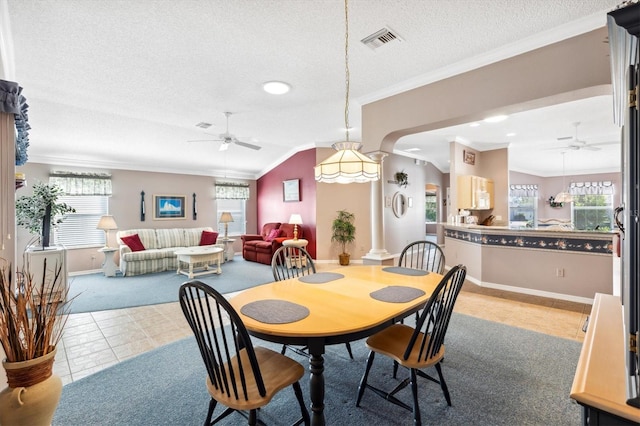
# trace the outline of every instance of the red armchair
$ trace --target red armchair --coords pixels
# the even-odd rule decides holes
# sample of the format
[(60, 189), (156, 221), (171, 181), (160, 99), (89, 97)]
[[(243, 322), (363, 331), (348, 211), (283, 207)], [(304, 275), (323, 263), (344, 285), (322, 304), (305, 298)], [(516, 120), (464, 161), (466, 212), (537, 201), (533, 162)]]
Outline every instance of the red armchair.
[[(270, 265), (272, 257), (276, 250), (282, 246), (282, 241), (293, 238), (293, 233), (294, 225), (277, 223), (265, 223), (260, 234), (247, 234), (241, 236), (243, 257), (245, 260), (257, 262)], [(298, 226), (298, 238), (302, 238), (302, 229)], [(279, 231), (276, 236), (269, 238), (273, 230)]]

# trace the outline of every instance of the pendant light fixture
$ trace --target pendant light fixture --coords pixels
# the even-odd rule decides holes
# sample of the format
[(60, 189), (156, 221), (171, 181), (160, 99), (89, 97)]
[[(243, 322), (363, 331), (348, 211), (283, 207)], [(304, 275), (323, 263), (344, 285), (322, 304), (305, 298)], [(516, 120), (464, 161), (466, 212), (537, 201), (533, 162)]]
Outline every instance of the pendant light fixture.
[(573, 198), (570, 193), (566, 192), (565, 179), (565, 156), (566, 152), (562, 152), (562, 168), (563, 174), (562, 187), (562, 191), (554, 197), (554, 203), (568, 203), (573, 202)]
[(345, 63), (346, 85), (345, 107), (344, 114), (345, 118), (346, 140), (335, 143), (331, 146), (338, 151), (314, 167), (316, 181), (327, 183), (362, 183), (380, 180), (380, 164), (359, 152), (362, 145), (361, 143), (353, 142), (349, 141), (349, 101), (350, 77), (348, 59), (348, 0), (345, 0)]

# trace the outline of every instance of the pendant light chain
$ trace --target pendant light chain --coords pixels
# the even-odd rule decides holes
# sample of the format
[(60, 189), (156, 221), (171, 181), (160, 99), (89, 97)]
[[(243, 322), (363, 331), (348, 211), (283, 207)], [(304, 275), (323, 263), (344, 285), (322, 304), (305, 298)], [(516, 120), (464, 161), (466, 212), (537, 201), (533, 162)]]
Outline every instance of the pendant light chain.
[(345, 80), (346, 91), (345, 100), (345, 112), (344, 110), (345, 118), (346, 140), (349, 143), (349, 103), (350, 81), (350, 75), (348, 59), (349, 35), (348, 8), (348, 0), (345, 0)]

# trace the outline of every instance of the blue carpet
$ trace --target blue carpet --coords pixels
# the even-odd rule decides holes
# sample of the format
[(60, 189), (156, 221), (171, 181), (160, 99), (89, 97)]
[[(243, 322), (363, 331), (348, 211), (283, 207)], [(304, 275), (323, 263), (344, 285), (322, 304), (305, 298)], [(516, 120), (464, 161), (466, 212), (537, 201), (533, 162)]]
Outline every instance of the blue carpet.
[[(581, 422), (579, 406), (568, 397), (581, 347), (580, 343), (454, 313), (447, 335), (446, 354), (442, 369), (451, 394), (452, 406), (447, 406), (439, 386), (426, 380), (418, 380), (423, 424), (492, 426), (497, 425), (577, 425)], [(206, 416), (209, 399), (205, 383), (206, 372), (194, 338), (190, 337), (128, 360), (65, 386), (52, 425), (202, 425)], [(367, 351), (361, 339), (351, 344), (355, 360), (349, 359), (343, 345), (328, 347), (325, 359), (325, 412), (327, 425), (412, 425), (412, 414), (379, 398), (370, 391), (366, 392), (359, 409), (355, 407), (358, 384), (365, 367)], [(281, 391), (268, 406), (260, 410), (259, 416), (268, 425), (292, 424), (299, 414), (293, 391), (289, 388)], [(377, 356), (370, 377), (371, 385), (391, 389), (398, 381), (391, 378), (391, 361)], [(222, 425), (246, 424), (246, 420), (236, 413), (221, 421)], [(305, 401), (309, 404), (308, 375), (301, 380)], [(402, 400), (411, 401), (408, 388), (397, 394)], [(303, 357), (286, 353), (308, 368), (308, 361)], [(256, 344), (279, 350), (280, 346), (256, 340)], [(402, 380), (408, 373), (402, 369), (397, 377)]]
[[(69, 299), (73, 299), (70, 305), (70, 313), (90, 312), (164, 303), (178, 301), (178, 290), (181, 284), (188, 280), (187, 276), (171, 271), (130, 277), (125, 277), (119, 274), (115, 277), (105, 277), (102, 273), (74, 276), (69, 278)], [(210, 285), (223, 294), (237, 291), (273, 281), (271, 266), (253, 262), (246, 261), (240, 256), (235, 256), (233, 261), (224, 263), (222, 267), (222, 274), (203, 275), (195, 278)]]

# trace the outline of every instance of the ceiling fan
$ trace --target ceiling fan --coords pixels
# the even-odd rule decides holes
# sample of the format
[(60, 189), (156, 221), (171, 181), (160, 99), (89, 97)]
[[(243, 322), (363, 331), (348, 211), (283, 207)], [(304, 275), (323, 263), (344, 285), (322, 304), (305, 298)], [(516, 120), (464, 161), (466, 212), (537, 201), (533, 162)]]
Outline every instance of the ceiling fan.
[(578, 127), (580, 124), (580, 122), (574, 122), (573, 124), (575, 127), (575, 136), (571, 136), (561, 137), (557, 138), (558, 141), (570, 140), (567, 146), (561, 149), (579, 150), (584, 149), (586, 150), (597, 151), (601, 149), (596, 145), (606, 145), (612, 143), (589, 144), (585, 141), (578, 138)]
[(218, 141), (222, 142), (219, 149), (220, 151), (224, 151), (228, 149), (229, 145), (233, 143), (237, 145), (255, 150), (259, 150), (262, 148), (260, 146), (254, 145), (240, 140), (229, 132), (229, 117), (233, 114), (230, 112), (224, 112), (226, 119), (226, 129), (225, 133), (219, 134), (217, 139), (190, 140), (187, 142), (205, 142)]

